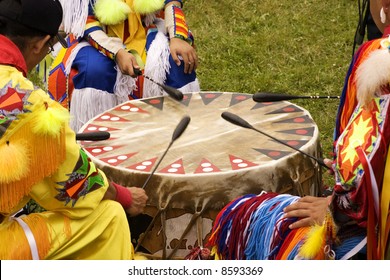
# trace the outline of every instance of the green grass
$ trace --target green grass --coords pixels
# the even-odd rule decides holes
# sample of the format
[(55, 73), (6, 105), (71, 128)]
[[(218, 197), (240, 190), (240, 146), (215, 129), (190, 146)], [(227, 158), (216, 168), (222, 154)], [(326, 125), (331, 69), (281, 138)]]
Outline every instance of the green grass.
[[(203, 0), (187, 0), (184, 4), (184, 9), (188, 23), (194, 35), (200, 63), (197, 73), (203, 90), (252, 93), (263, 91), (282, 92), (297, 95), (340, 95), (344, 82), (344, 78), (351, 60), (354, 34), (358, 20), (358, 6), (355, 0), (330, 0), (326, 1), (314, 0), (305, 1), (283, 0), (278, 1), (264, 0), (217, 0), (213, 1)], [(330, 156), (335, 118), (338, 105), (337, 99), (331, 100), (297, 100), (293, 102), (308, 110), (319, 127), (324, 156)]]

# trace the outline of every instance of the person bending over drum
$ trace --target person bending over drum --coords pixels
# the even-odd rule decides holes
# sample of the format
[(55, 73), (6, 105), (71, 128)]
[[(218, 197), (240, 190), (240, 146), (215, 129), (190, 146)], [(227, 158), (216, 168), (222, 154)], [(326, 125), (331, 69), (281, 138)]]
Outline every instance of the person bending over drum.
[(307, 196), (302, 198), (289, 195), (270, 193), (243, 196), (231, 202), (217, 215), (208, 244), (216, 258), (229, 259), (345, 259), (356, 258), (379, 259), (390, 259), (389, 237), (390, 225), (389, 207), (390, 203), (390, 164), (388, 149), (388, 144), (390, 137), (390, 41), (389, 36), (390, 0), (370, 1), (373, 17), (384, 34), (383, 38), (372, 40), (362, 45), (356, 53), (348, 72), (339, 107), (336, 122), (333, 160), (326, 159), (326, 164), (334, 171), (335, 182), (331, 195), (326, 197)]
[[(182, 8), (183, 0), (124, 0), (61, 0), (64, 10), (64, 27), (66, 32), (71, 34), (69, 41), (70, 46), (67, 52), (65, 49), (60, 50), (50, 72), (48, 82), (49, 93), (66, 107), (70, 106), (72, 117), (71, 126), (76, 132), (89, 120), (102, 112), (130, 99), (134, 99), (165, 95), (164, 91), (157, 85), (149, 80), (137, 75), (134, 69), (141, 70), (148, 77), (159, 83), (174, 87), (184, 92), (197, 91), (201, 90), (195, 72), (198, 65), (198, 59), (194, 44), (194, 39), (187, 25)], [(69, 87), (66, 86), (67, 79), (64, 77), (69, 77)]]
[[(98, 169), (80, 146), (76, 143), (75, 134), (69, 127), (69, 112), (26, 78), (28, 72), (50, 51), (58, 32), (62, 17), (62, 8), (59, 0), (0, 0), (0, 188), (0, 259), (133, 259), (133, 250), (125, 211), (133, 216), (143, 212), (148, 197), (140, 187), (125, 188), (114, 183), (109, 183), (104, 173)], [(23, 207), (31, 198), (47, 211), (16, 217), (15, 212)]]

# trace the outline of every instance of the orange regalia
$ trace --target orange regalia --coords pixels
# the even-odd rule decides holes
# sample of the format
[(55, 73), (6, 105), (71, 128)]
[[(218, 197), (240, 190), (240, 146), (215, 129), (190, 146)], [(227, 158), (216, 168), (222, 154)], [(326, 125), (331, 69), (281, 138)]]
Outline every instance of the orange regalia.
[[(124, 210), (119, 203), (109, 200), (102, 200), (108, 186), (107, 178), (91, 161), (75, 140), (75, 133), (68, 127), (69, 113), (60, 104), (53, 100), (43, 91), (32, 84), (26, 77), (27, 68), (19, 49), (8, 39), (0, 34), (0, 187), (0, 259), (130, 259), (132, 255), (129, 228)], [(22, 216), (14, 214), (32, 199), (40, 205), (45, 211)]]

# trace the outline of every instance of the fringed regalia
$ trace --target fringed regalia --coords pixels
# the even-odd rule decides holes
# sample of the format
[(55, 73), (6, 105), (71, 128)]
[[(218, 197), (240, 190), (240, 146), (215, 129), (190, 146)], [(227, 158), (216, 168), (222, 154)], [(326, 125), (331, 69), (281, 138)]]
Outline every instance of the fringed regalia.
[[(23, 57), (18, 48), (7, 38), (0, 34), (0, 241), (0, 259), (130, 259), (132, 255), (132, 247), (125, 212), (120, 204), (112, 200), (101, 201), (109, 185), (105, 176), (100, 170), (99, 171), (75, 141), (75, 134), (69, 127), (69, 112), (40, 89), (34, 86), (27, 78), (27, 67)], [(32, 199), (45, 209), (43, 212), (20, 216), (14, 214)]]
[(283, 217), (285, 207), (297, 201), (300, 197), (271, 193), (263, 193), (259, 195), (247, 195), (236, 199), (222, 209), (214, 223), (212, 233), (207, 245), (215, 259), (349, 259), (357, 256), (369, 259), (390, 259), (388, 238), (390, 227), (389, 207), (390, 197), (390, 164), (388, 150), (388, 144), (390, 137), (390, 86), (390, 38), (381, 38), (362, 45), (353, 59), (346, 77), (335, 129), (334, 156), (333, 170), (335, 171), (335, 181), (330, 207), (323, 224), (291, 230), (287, 227), (296, 219), (287, 219)]
[[(160, 87), (141, 76), (134, 78), (122, 74), (115, 62), (115, 54), (121, 49), (131, 52), (136, 58), (144, 74), (159, 83), (174, 87), (184, 92), (199, 91), (200, 87), (195, 72), (188, 74), (184, 74), (184, 63), (177, 67), (170, 54), (168, 30), (174, 30), (175, 36), (194, 44), (194, 39), (185, 21), (184, 15), (180, 7), (173, 6), (164, 10), (164, 6), (173, 0), (92, 0), (62, 0), (64, 11), (64, 27), (66, 32), (71, 34), (68, 38), (69, 49), (59, 49), (50, 71), (48, 81), (48, 89), (53, 99), (57, 100), (70, 110), (72, 117), (71, 126), (76, 132), (86, 122), (100, 113), (128, 100), (156, 96), (167, 95)], [(172, 24), (168, 26), (164, 18), (169, 13)]]

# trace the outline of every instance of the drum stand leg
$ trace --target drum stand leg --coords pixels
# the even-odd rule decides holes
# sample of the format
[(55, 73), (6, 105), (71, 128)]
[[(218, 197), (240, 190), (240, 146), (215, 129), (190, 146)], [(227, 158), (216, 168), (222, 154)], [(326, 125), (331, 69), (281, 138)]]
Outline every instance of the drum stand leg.
[(203, 207), (201, 211), (196, 211), (191, 218), (191, 219), (183, 233), (180, 238), (179, 241), (168, 256), (167, 260), (171, 259), (178, 249), (182, 241), (188, 233), (194, 224), (194, 223), (203, 213), (204, 209), (206, 209), (206, 207)]
[(161, 220), (162, 230), (163, 244), (163, 248), (162, 259), (165, 260), (166, 258), (167, 253), (166, 250), (167, 239), (166, 232), (166, 211), (163, 211), (161, 214)]
[[(164, 207), (160, 207), (158, 211), (154, 216), (152, 220), (149, 224), (147, 228), (143, 234), (140, 237), (138, 241), (134, 251), (137, 252), (137, 251), (142, 243), (153, 226), (156, 220), (160, 215), (161, 213), (165, 212), (166, 208), (169, 203), (169, 199), (165, 204), (165, 206)], [(165, 236), (165, 231), (164, 234)]]

